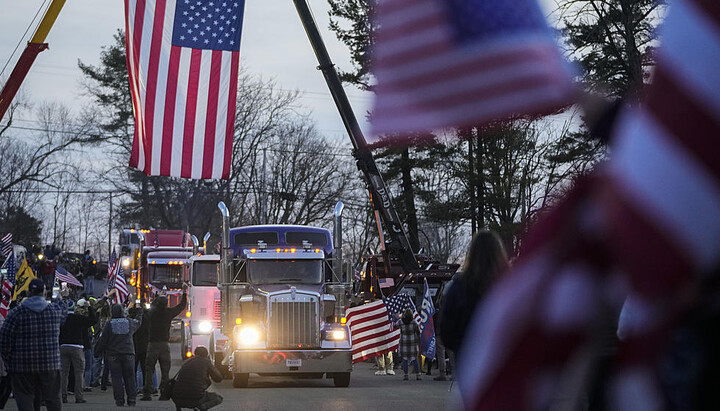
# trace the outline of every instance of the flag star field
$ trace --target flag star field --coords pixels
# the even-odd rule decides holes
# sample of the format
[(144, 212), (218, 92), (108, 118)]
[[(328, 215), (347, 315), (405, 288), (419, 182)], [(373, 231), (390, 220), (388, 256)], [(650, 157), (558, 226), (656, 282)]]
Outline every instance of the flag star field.
[(179, 0), (175, 12), (175, 21), (172, 42), (174, 46), (213, 50), (238, 51), (240, 46), (242, 19), (244, 2), (229, 0), (216, 0), (212, 1), (202, 0)]

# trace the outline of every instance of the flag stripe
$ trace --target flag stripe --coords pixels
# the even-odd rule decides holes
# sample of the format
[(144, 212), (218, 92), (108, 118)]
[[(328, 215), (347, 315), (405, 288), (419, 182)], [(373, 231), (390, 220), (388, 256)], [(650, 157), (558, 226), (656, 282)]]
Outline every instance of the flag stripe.
[(176, 130), (172, 148), (171, 176), (182, 176), (184, 145), (184, 136), (185, 124), (187, 116), (186, 111), (190, 95), (189, 84), (190, 71), (192, 55), (192, 50), (190, 49), (172, 46), (180, 51), (180, 61), (178, 78), (183, 80), (178, 82), (178, 98), (176, 99), (174, 131)]
[(171, 175), (171, 161), (175, 147), (173, 139), (174, 131), (174, 122), (176, 118), (176, 100), (178, 88), (178, 77), (180, 65), (180, 48), (172, 46), (170, 49), (170, 57), (168, 71), (168, 78), (166, 92), (165, 108), (162, 143), (162, 147), (172, 147), (172, 150), (161, 150), (161, 158), (160, 175)]
[(201, 52), (198, 82), (198, 95), (208, 96), (205, 98), (198, 98), (197, 103), (195, 116), (196, 116), (192, 149), (192, 158), (198, 160), (192, 161), (191, 178), (201, 178), (202, 173), (205, 129), (205, 125), (209, 116), (209, 106), (211, 103), (211, 99), (209, 87), (211, 78), (212, 50), (202, 50)]
[(214, 162), (214, 151), (217, 120), (217, 116), (219, 89), (221, 75), (222, 51), (214, 50), (211, 52), (209, 77), (208, 81), (209, 85), (209, 94), (204, 135), (204, 144), (202, 156), (203, 157), (201, 174), (202, 178), (212, 178), (212, 166)]
[(239, 67), (239, 53), (232, 53), (231, 64), (231, 72), (229, 94), (229, 103), (227, 113), (227, 118), (225, 140), (223, 175), (222, 177), (226, 179), (230, 179), (230, 169), (233, 144), (233, 138), (235, 118), (235, 111), (237, 95)]
[[(666, 235), (676, 239), (675, 243), (701, 266), (713, 265), (720, 242), (720, 199), (717, 182), (706, 170), (698, 165), (673, 136), (668, 134), (654, 122), (653, 118), (642, 112), (633, 112), (620, 121), (616, 146), (611, 171), (614, 178), (634, 204), (652, 219), (655, 226), (663, 227)], [(707, 219), (699, 219), (696, 215), (706, 215)]]
[[(716, 177), (720, 177), (720, 164), (716, 160), (714, 150), (717, 144), (717, 138), (720, 134), (720, 118), (714, 117), (706, 110), (706, 106), (699, 103), (692, 96), (687, 93), (685, 88), (675, 82), (676, 77), (671, 76), (663, 68), (659, 68), (655, 72), (653, 82), (658, 86), (653, 88), (648, 97), (647, 109), (660, 124), (666, 129), (668, 133), (675, 136), (682, 141), (684, 147), (692, 152), (693, 156), (703, 164)], [(666, 101), (673, 101), (672, 105)]]
[[(670, 70), (675, 77), (694, 97), (700, 99), (716, 117), (720, 117), (720, 92), (717, 87), (720, 82), (720, 72), (715, 65), (705, 63), (709, 61), (720, 61), (720, 27), (717, 22), (711, 20), (696, 7), (696, 3), (691, 1), (678, 1), (672, 4), (673, 10), (667, 18), (665, 24), (665, 30), (674, 34), (663, 39), (664, 47), (659, 50), (658, 62), (660, 67)], [(700, 42), (694, 39), (703, 39)]]
[(156, 116), (154, 112), (162, 113), (162, 106), (156, 107), (156, 102), (165, 101), (162, 99), (158, 99), (158, 90), (165, 91), (163, 86), (167, 78), (167, 73), (162, 74), (160, 68), (164, 19), (166, 0), (156, 0), (153, 19), (155, 19), (151, 29), (151, 38), (148, 43), (150, 46), (148, 60), (148, 80), (146, 86), (145, 108), (148, 119), (146, 134), (146, 139), (150, 161), (145, 162), (145, 174), (156, 174), (153, 169), (157, 167), (156, 153), (154, 149), (155, 140), (154, 135), (156, 133), (162, 135), (161, 123), (164, 116)]
[(192, 49), (190, 59), (190, 65), (188, 74), (189, 78), (188, 83), (188, 95), (186, 103), (184, 136), (181, 177), (188, 178), (192, 178), (192, 165), (193, 145), (196, 117), (198, 102), (198, 93), (202, 51), (196, 49)]
[[(144, 14), (145, 0), (125, 0), (127, 18), (126, 21), (126, 58), (130, 83), (131, 94), (133, 103), (133, 111), (136, 118), (136, 124), (131, 152), (130, 167), (142, 168), (140, 161), (141, 151), (140, 146), (142, 138), (143, 113), (141, 108), (139, 86), (140, 83), (137, 78), (137, 74), (139, 71), (139, 57), (137, 53), (139, 49), (140, 39), (137, 33), (142, 30), (142, 19), (137, 19), (137, 13)], [(129, 28), (132, 24), (132, 30)]]

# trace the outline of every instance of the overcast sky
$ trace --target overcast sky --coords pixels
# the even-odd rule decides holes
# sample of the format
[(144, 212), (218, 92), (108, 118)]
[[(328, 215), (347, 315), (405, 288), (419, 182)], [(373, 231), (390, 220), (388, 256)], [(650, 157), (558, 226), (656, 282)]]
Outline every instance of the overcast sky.
[[(317, 62), (291, 0), (248, 0), (246, 4), (240, 59), (250, 72), (259, 74), (268, 79), (273, 77), (281, 88), (303, 91), (301, 103), (311, 112), (319, 130), (329, 136), (345, 139), (344, 128), (320, 72), (316, 70)], [(97, 64), (102, 46), (109, 45), (116, 30), (124, 25), (124, 2), (120, 0), (68, 0), (47, 39), (50, 49), (40, 54), (24, 83), (25, 91), (33, 101), (59, 101), (76, 108), (86, 100), (82, 97), (80, 83), (81, 75), (77, 65), (78, 60), (92, 64)], [(5, 0), (0, 18), (0, 68), (5, 65), (18, 42), (23, 41), (2, 77), (7, 78), (24, 47), (25, 41), (31, 37), (34, 28), (23, 38), (23, 34), (44, 0)], [(309, 0), (332, 58), (340, 68), (350, 69), (349, 52), (328, 29), (327, 0)], [(364, 119), (373, 97), (352, 87), (346, 87), (347, 93), (364, 130), (368, 129)], [(542, 0), (543, 5), (549, 11), (554, 0)], [(28, 127), (32, 123), (22, 123)], [(28, 119), (26, 114), (21, 120)]]

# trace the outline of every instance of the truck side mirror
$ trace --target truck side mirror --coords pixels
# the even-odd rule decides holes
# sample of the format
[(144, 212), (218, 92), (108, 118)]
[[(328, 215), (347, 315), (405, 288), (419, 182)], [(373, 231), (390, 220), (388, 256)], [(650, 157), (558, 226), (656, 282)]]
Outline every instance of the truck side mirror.
[(334, 322), (336, 302), (336, 297), (331, 294), (325, 294), (322, 296), (323, 304), (323, 314), (327, 322)]

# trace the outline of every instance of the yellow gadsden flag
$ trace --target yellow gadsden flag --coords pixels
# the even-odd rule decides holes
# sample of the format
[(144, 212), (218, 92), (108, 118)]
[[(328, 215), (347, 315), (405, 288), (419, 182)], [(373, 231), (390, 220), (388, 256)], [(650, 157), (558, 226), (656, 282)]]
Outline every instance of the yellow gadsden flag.
[(28, 289), (31, 280), (37, 277), (28, 264), (26, 259), (23, 259), (23, 262), (17, 272), (16, 276), (16, 280), (15, 291), (13, 295), (13, 300), (16, 300), (19, 294), (23, 291)]

